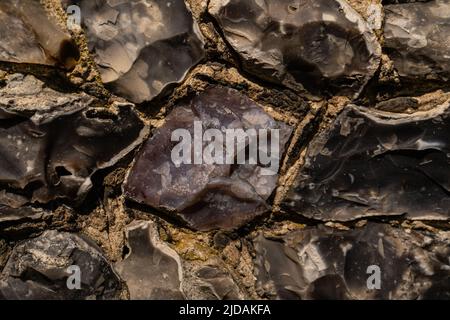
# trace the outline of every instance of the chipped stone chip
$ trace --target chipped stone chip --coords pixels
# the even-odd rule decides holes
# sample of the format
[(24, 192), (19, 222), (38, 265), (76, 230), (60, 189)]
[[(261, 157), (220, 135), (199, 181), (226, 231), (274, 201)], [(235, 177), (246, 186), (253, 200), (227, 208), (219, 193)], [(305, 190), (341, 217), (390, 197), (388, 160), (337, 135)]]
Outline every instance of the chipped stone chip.
[(120, 276), (126, 283), (130, 294), (130, 298), (134, 300), (149, 300), (162, 299), (166, 300), (177, 299), (183, 299), (184, 295), (181, 288), (183, 274), (180, 258), (177, 253), (166, 244), (160, 240), (155, 224), (149, 221), (135, 221), (126, 227), (128, 253), (124, 260), (116, 263), (115, 267)]
[[(278, 164), (292, 130), (289, 126), (281, 122), (276, 121), (256, 103), (234, 90), (221, 87), (213, 87), (196, 96), (189, 102), (178, 105), (167, 117), (164, 125), (155, 131), (153, 137), (146, 142), (135, 161), (124, 186), (125, 195), (130, 199), (142, 204), (173, 213), (195, 229), (206, 230), (222, 228), (231, 229), (238, 227), (269, 210), (269, 206), (266, 202), (275, 188), (278, 178), (278, 168), (270, 175), (265, 175), (267, 168), (257, 164), (252, 164), (248, 161), (244, 164), (231, 164), (215, 162), (210, 163), (203, 161), (197, 164), (176, 164), (171, 157), (176, 143), (171, 141), (173, 132), (178, 129), (184, 129), (194, 136), (195, 122), (201, 122), (203, 129), (216, 129), (221, 133), (238, 128), (244, 130), (250, 129), (279, 130), (279, 147)], [(205, 141), (201, 143), (200, 147), (208, 145)], [(225, 138), (220, 144), (226, 145)]]
[(307, 217), (325, 221), (347, 221), (364, 217), (406, 215), (408, 219), (448, 220), (450, 216), (450, 100), (429, 110), (420, 110), (409, 114), (387, 112), (349, 105), (336, 119), (329, 128), (315, 137), (308, 148), (304, 165), (301, 169), (283, 204), (284, 208), (298, 213)]
[(96, 107), (99, 103), (95, 98), (83, 93), (63, 93), (50, 89), (34, 77), (17, 74), (7, 77), (7, 85), (0, 89), (0, 181), (0, 204), (16, 208), (28, 203), (44, 203), (60, 198), (76, 201), (81, 200), (92, 186), (91, 177), (97, 170), (111, 166), (133, 149), (136, 145), (142, 141), (147, 130), (142, 122), (129, 104), (116, 104), (110, 109)]
[[(98, 247), (89, 239), (76, 234), (51, 230), (45, 232), (39, 237), (27, 240), (15, 246), (0, 276), (0, 299), (47, 300), (64, 300), (101, 299), (117, 299), (122, 289), (120, 280)], [(69, 277), (76, 274), (70, 270), (72, 266), (76, 267), (72, 270), (77, 270), (76, 276), (80, 277), (80, 288), (73, 288), (69, 285), (70, 281)]]
[(335, 229), (323, 227), (309, 227), (305, 229), (291, 232), (279, 239), (267, 239), (260, 234), (254, 241), (256, 253), (255, 261), (258, 292), (263, 296), (273, 299), (394, 299), (449, 299), (450, 285), (450, 271), (447, 258), (450, 252), (450, 245), (447, 234), (435, 235), (427, 233), (413, 232), (407, 233), (401, 229), (394, 228), (383, 224), (369, 223), (365, 227), (347, 231), (339, 231)]
[(183, 80), (189, 70), (204, 57), (202, 37), (189, 9), (183, 0), (133, 0), (117, 1), (65, 0), (66, 5), (78, 5), (82, 13), (82, 23), (85, 28), (89, 45), (101, 74), (102, 80), (115, 93), (126, 98), (135, 103), (140, 103), (150, 100), (161, 93), (172, 84), (176, 84)]
[(384, 49), (389, 56), (394, 62), (394, 67), (402, 78), (413, 80), (426, 80), (449, 81), (450, 77), (450, 5), (449, 1), (436, 0), (423, 3), (419, 2), (415, 3), (387, 5), (385, 9), (386, 14), (384, 32), (385, 41), (384, 44)]
[(269, 81), (282, 82), (293, 80), (301, 84), (311, 91), (327, 92), (333, 90), (352, 95), (359, 92), (379, 67), (381, 48), (373, 32), (367, 23), (345, 0), (270, 0), (266, 1), (248, 0), (211, 0), (208, 10), (216, 19), (227, 41), (240, 56), (244, 70)]
[(80, 52), (69, 33), (61, 28), (53, 19), (49, 17), (44, 9), (38, 0), (1, 0), (0, 5), (0, 61), (58, 66), (62, 66), (69, 69), (73, 68), (76, 64), (80, 57)]

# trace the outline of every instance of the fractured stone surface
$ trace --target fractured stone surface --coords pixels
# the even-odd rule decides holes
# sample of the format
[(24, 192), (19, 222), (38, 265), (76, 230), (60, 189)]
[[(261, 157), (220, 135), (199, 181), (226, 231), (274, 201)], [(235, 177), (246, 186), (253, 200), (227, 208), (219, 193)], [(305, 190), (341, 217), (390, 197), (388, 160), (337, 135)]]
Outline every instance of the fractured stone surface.
[(413, 3), (385, 6), (386, 18), (384, 33), (385, 38), (384, 49), (393, 61), (396, 69), (401, 77), (412, 79), (433, 80), (448, 81), (450, 78), (450, 2), (445, 0), (437, 0), (424, 3)]
[(211, 264), (197, 266), (183, 267), (186, 263), (169, 245), (160, 239), (156, 224), (150, 221), (136, 221), (127, 226), (126, 231), (128, 252), (124, 259), (115, 264), (115, 268), (128, 287), (130, 298), (134, 300), (138, 299), (163, 299), (167, 300), (176, 299), (238, 299), (242, 298), (239, 289), (228, 273), (220, 269), (217, 265)]
[(329, 128), (315, 137), (308, 148), (304, 165), (300, 170), (284, 204), (285, 208), (313, 219), (346, 221), (368, 216), (405, 215), (409, 219), (441, 220), (450, 219), (450, 98), (430, 110), (421, 110), (410, 113), (393, 113), (368, 109), (351, 105), (345, 108)]
[(140, 221), (135, 221), (126, 228), (128, 247), (130, 251), (123, 261), (117, 262), (115, 266), (117, 271), (121, 277), (127, 284), (130, 295), (130, 299), (141, 299), (145, 300), (152, 299), (183, 299), (184, 297), (181, 287), (183, 273), (180, 258), (177, 253), (166, 244), (160, 240), (155, 226), (152, 222)]
[[(9, 222), (14, 221), (14, 222), (22, 220), (26, 220), (30, 221), (37, 220), (43, 220), (49, 217), (53, 214), (52, 211), (47, 210), (40, 208), (36, 208), (28, 206), (23, 206), (19, 208), (15, 208), (4, 205), (0, 205), (0, 223)], [(67, 206), (65, 209), (70, 210)]]
[[(257, 289), (262, 296), (281, 299), (450, 299), (450, 243), (448, 234), (435, 235), (430, 233), (407, 232), (386, 225), (370, 223), (363, 228), (346, 231), (340, 231), (327, 227), (312, 228), (291, 232), (276, 241), (267, 239), (260, 235), (255, 240), (256, 257), (255, 261), (257, 281)], [(378, 290), (370, 286), (375, 284), (369, 277), (374, 274), (373, 266), (379, 267), (380, 283)]]
[(80, 52), (68, 33), (60, 28), (55, 21), (48, 17), (39, 0), (1, 0), (0, 5), (0, 61), (5, 61), (19, 63), (24, 63), (50, 65), (59, 65), (69, 68), (74, 67), (80, 57)]
[(344, 93), (358, 93), (378, 68), (381, 50), (374, 34), (364, 19), (343, 0), (270, 0), (266, 1), (246, 0), (212, 0), (208, 10), (217, 20), (228, 42), (241, 58), (244, 69), (248, 72), (268, 80), (280, 82), (292, 78), (311, 90), (334, 88)]
[(141, 142), (146, 131), (142, 122), (129, 105), (117, 104), (110, 109), (96, 107), (99, 101), (83, 93), (61, 93), (46, 87), (43, 83), (32, 76), (15, 75), (8, 76), (6, 86), (0, 89), (0, 204), (15, 208), (31, 202), (45, 203), (58, 198), (67, 198), (71, 200), (82, 199), (92, 185), (90, 178), (97, 170), (111, 166)]
[[(176, 143), (171, 141), (172, 132), (177, 129), (187, 129), (194, 138), (194, 121), (202, 121), (203, 130), (216, 128), (222, 133), (229, 129), (278, 129), (280, 137), (280, 153), (277, 157), (281, 157), (292, 130), (288, 125), (275, 120), (253, 101), (234, 90), (220, 87), (213, 87), (196, 96), (186, 104), (178, 105), (167, 117), (164, 125), (155, 131), (154, 136), (145, 143), (130, 172), (124, 187), (125, 194), (129, 199), (166, 211), (174, 213), (195, 229), (206, 230), (221, 228), (232, 229), (240, 226), (270, 209), (266, 201), (275, 189), (278, 178), (277, 172), (269, 172), (267, 168), (259, 164), (245, 164), (239, 165), (208, 163), (204, 161), (200, 164), (180, 164), (178, 168), (170, 156)], [(203, 149), (208, 144), (203, 141)]]
[(228, 273), (224, 272), (217, 267), (212, 265), (208, 265), (200, 268), (196, 273), (197, 278), (199, 279), (201, 283), (199, 286), (207, 293), (215, 299), (222, 300), (237, 300), (242, 299), (242, 295), (240, 294), (239, 289), (236, 284), (233, 280)]
[(99, 68), (103, 82), (107, 84), (115, 93), (124, 97), (135, 103), (139, 103), (150, 100), (161, 93), (168, 85), (180, 82), (189, 70), (203, 58), (203, 46), (201, 36), (188, 8), (183, 0), (135, 0), (113, 1), (69, 0), (64, 3), (80, 5), (84, 25), (86, 29), (90, 49)]
[[(0, 299), (232, 299), (255, 298), (282, 299), (450, 299), (450, 92), (445, 92), (449, 74), (449, 0), (4, 0), (0, 0), (0, 69), (0, 117)], [(236, 129), (280, 129), (280, 148), (274, 169), (261, 161), (239, 165), (235, 154), (232, 164), (206, 161), (211, 146), (228, 148), (218, 137)], [(108, 90), (136, 103), (156, 100), (136, 108), (130, 103), (105, 102), (83, 92), (72, 92), (50, 69), (36, 64), (75, 70), (65, 80), (105, 97), (92, 69), (94, 61)], [(72, 4), (80, 6), (82, 27), (72, 29), (80, 41), (85, 35), (91, 55), (81, 54), (64, 27), (60, 1), (65, 9)], [(183, 128), (193, 142), (183, 151), (194, 163), (177, 163), (180, 142), (172, 134)], [(247, 141), (237, 151), (250, 161), (251, 142)], [(296, 125), (287, 160), (281, 161), (292, 132), (290, 121)], [(270, 104), (275, 110), (264, 108), (247, 97), (246, 93)], [(69, 289), (77, 273), (80, 267), (81, 289)], [(82, 234), (92, 235), (113, 260), (108, 260), (97, 245)], [(207, 39), (205, 47), (190, 5)], [(126, 154), (144, 142), (134, 159)], [(164, 97), (172, 88), (185, 81), (171, 97)], [(277, 169), (280, 163), (287, 165), (280, 180)], [(157, 127), (145, 142), (149, 128), (144, 123)], [(202, 134), (216, 130), (211, 142)], [(357, 98), (354, 103), (340, 110), (349, 98)], [(9, 74), (15, 70), (40, 76)], [(306, 101), (313, 96), (325, 98), (321, 101)], [(188, 70), (203, 62), (194, 74)], [(81, 230), (74, 234), (55, 230)], [(243, 92), (225, 88), (229, 84)], [(194, 141), (197, 133), (204, 141)], [(277, 136), (271, 131), (270, 142)]]
[[(27, 240), (15, 246), (0, 276), (0, 299), (21, 299), (25, 300), (34, 299), (54, 300), (69, 299), (112, 299), (117, 298), (121, 290), (121, 282), (98, 247), (90, 240), (76, 234), (53, 231), (47, 231), (37, 238)], [(70, 290), (67, 285), (68, 277), (74, 274), (69, 266), (79, 266), (81, 284), (80, 289)]]

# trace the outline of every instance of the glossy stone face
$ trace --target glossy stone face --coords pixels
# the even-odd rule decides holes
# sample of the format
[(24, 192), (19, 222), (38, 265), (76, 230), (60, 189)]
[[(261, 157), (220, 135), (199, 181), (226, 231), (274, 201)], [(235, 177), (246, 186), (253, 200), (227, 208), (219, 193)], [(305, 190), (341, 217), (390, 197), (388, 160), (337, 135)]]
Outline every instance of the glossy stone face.
[[(27, 300), (36, 299), (51, 300), (74, 299), (113, 299), (118, 297), (122, 288), (119, 279), (98, 247), (91, 241), (76, 234), (53, 231), (48, 231), (36, 238), (27, 240), (17, 245), (13, 250), (0, 276), (0, 299), (19, 299)], [(67, 285), (68, 278), (76, 273), (71, 269), (67, 269), (71, 266), (78, 266), (81, 283), (79, 290), (70, 290)]]
[(135, 221), (126, 229), (129, 252), (123, 261), (116, 263), (115, 267), (122, 279), (126, 282), (130, 295), (130, 299), (148, 300), (161, 299), (167, 300), (174, 299), (183, 299), (184, 296), (181, 289), (182, 273), (181, 261), (177, 253), (166, 244), (160, 240), (156, 227), (153, 223), (142, 221)]
[(412, 79), (448, 81), (450, 78), (450, 2), (445, 0), (434, 1), (385, 6), (385, 10), (386, 14), (384, 32), (385, 40), (384, 49), (389, 56), (394, 62), (395, 68), (401, 77)]
[(16, 74), (8, 77), (6, 86), (0, 89), (0, 204), (15, 208), (31, 202), (46, 203), (51, 200), (59, 198), (74, 200), (82, 199), (91, 186), (90, 177), (99, 169), (111, 166), (141, 142), (146, 131), (142, 122), (132, 110), (130, 105), (115, 105), (109, 109), (97, 107), (98, 101), (85, 94), (64, 94), (46, 87), (43, 83), (32, 76)]
[(79, 51), (67, 32), (61, 29), (53, 19), (48, 17), (44, 9), (38, 0), (1, 0), (0, 5), (0, 61), (5, 61), (19, 63), (24, 63), (62, 66), (68, 68), (73, 68), (81, 55)]
[[(431, 233), (407, 232), (386, 225), (370, 223), (363, 228), (346, 231), (339, 231), (327, 227), (311, 228), (292, 232), (277, 241), (266, 239), (261, 235), (254, 241), (256, 252), (255, 260), (257, 283), (257, 289), (263, 296), (274, 299), (438, 299), (449, 299), (450, 285), (450, 276), (448, 256), (450, 252), (450, 245), (448, 235), (435, 235)], [(379, 274), (380, 284), (378, 287), (375, 278), (369, 277)]]
[(126, 227), (126, 245), (128, 249), (125, 258), (115, 264), (115, 268), (127, 287), (131, 300), (171, 300), (175, 299), (204, 300), (217, 299), (221, 300), (242, 298), (239, 289), (230, 275), (214, 263), (191, 264), (187, 261), (182, 259), (169, 245), (160, 238), (156, 223), (149, 221), (136, 220)]
[[(177, 167), (172, 157), (172, 152), (177, 143), (172, 141), (172, 133), (178, 129), (186, 129), (194, 142), (195, 138), (194, 127), (196, 121), (201, 122), (200, 131), (200, 140), (207, 129), (217, 129), (221, 135), (228, 129), (254, 129), (279, 130), (279, 161), (291, 133), (291, 128), (284, 123), (276, 121), (253, 101), (234, 90), (220, 87), (213, 87), (194, 97), (191, 101), (177, 106), (167, 117), (164, 125), (155, 131), (153, 137), (145, 143), (130, 172), (124, 187), (125, 196), (134, 201), (176, 214), (195, 229), (206, 230), (221, 228), (232, 229), (240, 226), (270, 209), (266, 201), (275, 189), (278, 178), (277, 171), (271, 171), (260, 163), (252, 164), (248, 161), (244, 164), (239, 164), (232, 159), (234, 164), (202, 161), (198, 164), (181, 164)], [(206, 140), (197, 145), (204, 151), (209, 144)], [(248, 139), (243, 149), (238, 151), (243, 152), (248, 144)], [(226, 145), (225, 137), (220, 145)], [(198, 149), (192, 149), (193, 156)]]
[(198, 28), (194, 23), (191, 13), (183, 0), (138, 0), (110, 1), (72, 0), (65, 3), (79, 5), (82, 13), (83, 25), (86, 31), (90, 49), (99, 68), (103, 81), (117, 94), (126, 98), (135, 103), (139, 103), (150, 100), (159, 94), (169, 85), (181, 81), (189, 70), (203, 58), (203, 45)]
[(411, 219), (442, 220), (450, 218), (450, 101), (447, 97), (445, 102), (431, 109), (409, 113), (391, 113), (349, 105), (337, 118), (329, 129), (316, 136), (308, 148), (305, 162), (285, 200), (284, 208), (314, 219), (345, 221), (367, 216), (388, 215), (404, 215)]
[(350, 94), (359, 92), (363, 85), (371, 78), (378, 67), (381, 50), (375, 36), (363, 18), (344, 1), (338, 0), (270, 0), (266, 1), (246, 0), (212, 0), (208, 10), (217, 20), (228, 42), (239, 55), (245, 71), (271, 81), (281, 82), (293, 80), (304, 85), (308, 89), (314, 91), (324, 91), (337, 89), (341, 92)]

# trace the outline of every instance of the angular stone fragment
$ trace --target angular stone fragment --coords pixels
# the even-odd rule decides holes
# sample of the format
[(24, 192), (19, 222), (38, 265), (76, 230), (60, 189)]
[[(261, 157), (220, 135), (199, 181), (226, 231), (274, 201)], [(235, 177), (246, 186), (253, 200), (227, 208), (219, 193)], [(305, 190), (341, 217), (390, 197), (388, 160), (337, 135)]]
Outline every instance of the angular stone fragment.
[(203, 58), (203, 44), (197, 27), (188, 8), (183, 0), (133, 0), (115, 1), (67, 0), (65, 4), (76, 4), (80, 6), (84, 25), (86, 29), (90, 49), (99, 68), (103, 80), (115, 93), (124, 97), (135, 103), (139, 103), (150, 100), (161, 93), (167, 86), (181, 81), (189, 70)]
[(91, 187), (90, 177), (98, 170), (112, 165), (125, 155), (141, 142), (146, 131), (142, 122), (128, 104), (117, 104), (109, 109), (95, 107), (100, 103), (95, 99), (83, 93), (61, 93), (48, 88), (40, 81), (33, 77), (16, 74), (8, 77), (6, 86), (0, 90), (0, 204), (15, 208), (31, 202), (45, 203), (58, 198), (67, 198), (73, 200), (81, 199)]
[[(407, 233), (401, 229), (393, 228), (387, 225), (370, 223), (363, 228), (347, 231), (340, 231), (323, 227), (306, 229), (292, 232), (277, 241), (265, 239), (261, 234), (255, 241), (256, 256), (255, 260), (257, 281), (257, 289), (261, 295), (271, 298), (290, 299), (450, 299), (450, 242), (447, 234), (437, 235), (412, 231)], [(374, 276), (379, 275), (379, 285)]]
[(4, 205), (0, 205), (0, 224), (4, 222), (14, 221), (18, 221), (24, 219), (33, 220), (44, 219), (52, 215), (52, 212), (45, 210), (41, 208), (35, 208), (27, 206), (22, 207), (18, 208), (14, 208)]
[(129, 252), (123, 261), (117, 262), (115, 266), (117, 271), (121, 277), (126, 283), (132, 300), (141, 299), (147, 300), (162, 299), (183, 299), (184, 297), (181, 287), (182, 277), (183, 276), (180, 258), (177, 253), (166, 244), (159, 239), (158, 233), (156, 227), (153, 223), (144, 221), (135, 221), (126, 229)]
[[(276, 121), (253, 101), (234, 90), (220, 87), (214, 87), (194, 97), (189, 103), (178, 105), (167, 117), (164, 125), (156, 131), (151, 139), (146, 142), (135, 162), (129, 174), (124, 187), (125, 196), (134, 201), (173, 213), (187, 222), (189, 226), (201, 230), (207, 230), (220, 228), (231, 229), (241, 226), (255, 217), (270, 210), (266, 202), (275, 188), (278, 178), (278, 165), (286, 143), (291, 133), (291, 128), (284, 123)], [(242, 129), (243, 133), (248, 133), (252, 129), (265, 131), (268, 137), (277, 131), (279, 135), (279, 144), (273, 143), (279, 147), (279, 153), (273, 153), (271, 169), (261, 163), (260, 158), (253, 165), (247, 157), (244, 164), (237, 164), (236, 154), (245, 151), (250, 144), (247, 138), (240, 148), (237, 143), (231, 144), (236, 152), (229, 163), (223, 156), (226, 150), (226, 130)], [(177, 163), (171, 154), (180, 155), (175, 149), (180, 145), (171, 140), (173, 132), (181, 128), (188, 136), (181, 139), (193, 138), (189, 145), (191, 164)], [(215, 153), (206, 151), (211, 145), (217, 145), (223, 148), (222, 152), (216, 151), (219, 159), (207, 160), (206, 155)], [(214, 129), (220, 137), (213, 136), (208, 142), (202, 140), (208, 129)], [(257, 147), (262, 151), (264, 146), (260, 143)], [(181, 141), (180, 137), (176, 136), (174, 141)], [(259, 136), (260, 142), (264, 136)], [(196, 136), (200, 139), (198, 144)]]
[(358, 93), (378, 68), (380, 59), (381, 49), (374, 34), (364, 19), (343, 0), (269, 0), (265, 1), (249, 0), (211, 0), (208, 10), (217, 20), (228, 42), (239, 55), (244, 69), (248, 72), (267, 80), (279, 82), (294, 80), (302, 84), (309, 90), (326, 92), (330, 89), (349, 94)]
[(59, 65), (68, 68), (74, 67), (80, 57), (80, 52), (68, 33), (60, 28), (53, 19), (48, 17), (39, 0), (1, 0), (0, 5), (0, 61), (5, 61), (19, 63), (26, 63), (48, 65)]
[[(63, 232), (52, 231), (47, 231), (39, 237), (22, 242), (14, 248), (0, 276), (0, 299), (17, 299), (24, 300), (39, 299), (50, 300), (73, 299), (117, 299), (121, 291), (121, 282), (98, 247), (90, 240), (79, 235)], [(80, 275), (80, 289), (69, 289), (68, 284), (76, 284), (75, 280), (68, 278), (76, 274)]]
[(346, 221), (368, 216), (403, 215), (411, 219), (449, 220), (450, 214), (450, 102), (448, 98), (445, 102), (430, 109), (416, 111), (409, 114), (385, 112), (349, 105), (336, 119), (329, 129), (316, 136), (308, 148), (304, 164), (288, 194), (283, 207), (313, 219)]
[(196, 275), (202, 283), (201, 287), (205, 290), (209, 292), (215, 299), (222, 300), (237, 300), (242, 299), (239, 289), (229, 274), (225, 273), (215, 266), (209, 265), (201, 268), (197, 270)]
[(238, 288), (229, 274), (223, 271), (216, 264), (210, 264), (197, 266), (194, 264), (187, 266), (186, 260), (182, 260), (178, 254), (159, 238), (157, 227), (152, 221), (134, 221), (126, 227), (127, 246), (129, 250), (123, 260), (116, 263), (115, 268), (126, 284), (132, 300), (148, 300), (163, 299), (167, 300), (178, 299), (238, 299), (242, 298)]
[(400, 76), (412, 80), (419, 80), (424, 81), (428, 80), (447, 81), (450, 79), (450, 2), (445, 0), (437, 0), (424, 3), (420, 2), (396, 5), (389, 5), (385, 6), (386, 17), (384, 32), (385, 40), (384, 45), (384, 49), (389, 56), (394, 62), (394, 66)]

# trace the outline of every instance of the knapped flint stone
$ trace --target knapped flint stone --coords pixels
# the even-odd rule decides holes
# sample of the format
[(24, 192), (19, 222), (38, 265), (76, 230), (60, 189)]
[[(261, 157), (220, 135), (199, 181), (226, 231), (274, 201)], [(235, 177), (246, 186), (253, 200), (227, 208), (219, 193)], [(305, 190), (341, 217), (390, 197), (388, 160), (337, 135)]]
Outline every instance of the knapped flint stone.
[(75, 66), (80, 57), (80, 52), (68, 33), (60, 28), (53, 19), (49, 18), (39, 0), (1, 0), (0, 5), (0, 61), (48, 65), (54, 66), (55, 65), (71, 68)]
[(75, 4), (80, 6), (90, 48), (101, 73), (102, 81), (107, 84), (115, 93), (124, 97), (135, 103), (140, 103), (150, 100), (161, 93), (169, 85), (182, 81), (188, 71), (202, 59), (204, 54), (202, 38), (188, 8), (183, 0), (134, 0), (114, 1), (100, 0), (96, 1), (86, 0), (68, 0), (65, 4)]
[(353, 95), (361, 90), (377, 69), (380, 61), (381, 49), (376, 37), (364, 19), (344, 0), (269, 0), (265, 1), (249, 0), (211, 0), (208, 11), (215, 17), (229, 44), (239, 54), (244, 70), (269, 81), (282, 82), (293, 79), (311, 91), (337, 90), (342, 93)]
[(229, 274), (223, 271), (217, 266), (213, 264), (191, 268), (183, 268), (184, 260), (166, 243), (160, 239), (156, 224), (150, 221), (143, 221), (135, 220), (126, 227), (127, 246), (129, 250), (123, 260), (116, 263), (115, 268), (121, 278), (125, 281), (132, 300), (148, 300), (163, 299), (167, 300), (178, 299), (238, 299), (242, 298), (238, 288)]
[(129, 252), (123, 261), (117, 262), (115, 265), (117, 272), (126, 283), (132, 300), (149, 300), (162, 299), (166, 300), (177, 299), (184, 299), (184, 295), (181, 288), (181, 283), (183, 279), (183, 273), (179, 255), (165, 243), (160, 240), (156, 227), (152, 222), (144, 221), (135, 221), (126, 228), (126, 230)]
[[(0, 299), (29, 300), (42, 299), (46, 300), (85, 299), (117, 299), (122, 288), (120, 280), (98, 247), (90, 240), (79, 235), (51, 230), (47, 231), (37, 238), (27, 240), (15, 246), (0, 276)], [(75, 265), (79, 267), (81, 278), (81, 289), (69, 289), (67, 283), (68, 277), (74, 274), (69, 267)]]
[[(450, 299), (450, 244), (448, 235), (438, 235), (413, 231), (408, 232), (381, 224), (370, 223), (363, 228), (346, 231), (323, 227), (305, 229), (289, 233), (280, 239), (269, 240), (260, 235), (254, 240), (256, 253), (255, 261), (258, 292), (263, 296), (273, 299), (425, 299)], [(380, 284), (379, 289), (367, 286), (376, 284), (369, 277), (375, 274), (371, 266), (379, 266)]]
[(394, 66), (400, 76), (407, 79), (424, 81), (429, 80), (448, 81), (450, 78), (450, 2), (445, 0), (437, 0), (424, 3), (412, 3), (396, 5), (389, 5), (385, 6), (384, 49), (394, 62)]
[(92, 185), (90, 178), (97, 170), (111, 166), (124, 156), (143, 140), (146, 130), (142, 122), (128, 104), (116, 104), (110, 109), (95, 107), (99, 104), (97, 100), (83, 93), (61, 93), (48, 88), (39, 80), (33, 77), (16, 74), (7, 77), (7, 85), (0, 90), (0, 204), (16, 208), (31, 202), (46, 203), (53, 199), (64, 198), (71, 200), (81, 200)]
[(4, 205), (0, 205), (0, 224), (5, 222), (25, 220), (25, 219), (30, 220), (42, 220), (52, 215), (52, 212), (41, 208), (36, 208), (28, 206), (24, 206), (19, 208), (14, 208)]
[(235, 282), (233, 280), (230, 275), (213, 265), (202, 266), (198, 271), (197, 269), (196, 275), (202, 283), (202, 287), (210, 293), (214, 299), (223, 300), (237, 300), (242, 299), (242, 295), (240, 294), (239, 289)]
[[(178, 168), (171, 159), (171, 152), (176, 143), (171, 141), (172, 132), (177, 129), (187, 129), (194, 138), (194, 121), (203, 122), (203, 130), (214, 128), (223, 132), (227, 129), (280, 129), (280, 157), (292, 131), (291, 127), (281, 122), (276, 121), (254, 102), (234, 89), (213, 87), (197, 95), (188, 103), (179, 105), (166, 117), (164, 125), (155, 131), (153, 137), (146, 142), (137, 157), (124, 185), (124, 193), (131, 200), (174, 214), (187, 222), (189, 226), (197, 230), (232, 229), (239, 227), (271, 209), (266, 202), (275, 188), (278, 178), (277, 174), (267, 175), (263, 172), (268, 169), (261, 165), (244, 164), (240, 165), (220, 164), (180, 164)], [(202, 143), (204, 148), (209, 143)]]
[(304, 165), (301, 169), (283, 204), (284, 208), (314, 219), (325, 220), (346, 221), (369, 216), (378, 216), (405, 215), (410, 219), (439, 220), (448, 220), (450, 215), (450, 100), (429, 110), (417, 111), (410, 114), (402, 113), (392, 113), (348, 105), (330, 127), (315, 137), (308, 148)]

